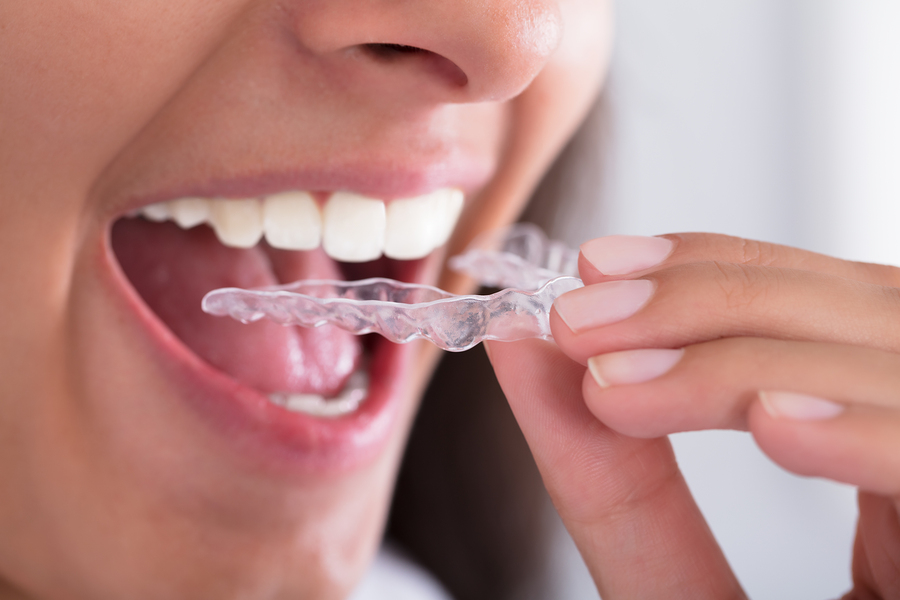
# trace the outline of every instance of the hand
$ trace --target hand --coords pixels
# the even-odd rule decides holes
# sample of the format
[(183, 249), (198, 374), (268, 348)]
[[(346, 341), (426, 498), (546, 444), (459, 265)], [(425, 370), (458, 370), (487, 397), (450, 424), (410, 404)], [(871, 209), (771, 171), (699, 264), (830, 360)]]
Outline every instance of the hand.
[(551, 321), (557, 345), (536, 343), (490, 344), (491, 359), (556, 504), (606, 599), (641, 597), (740, 598), (743, 594), (684, 484), (664, 435), (680, 431), (727, 428), (749, 430), (770, 458), (795, 473), (825, 477), (860, 486), (860, 519), (853, 566), (855, 588), (846, 598), (900, 598), (900, 269), (844, 261), (789, 248), (714, 235), (687, 234), (655, 238), (600, 238), (582, 246), (581, 273), (587, 287), (559, 298)]

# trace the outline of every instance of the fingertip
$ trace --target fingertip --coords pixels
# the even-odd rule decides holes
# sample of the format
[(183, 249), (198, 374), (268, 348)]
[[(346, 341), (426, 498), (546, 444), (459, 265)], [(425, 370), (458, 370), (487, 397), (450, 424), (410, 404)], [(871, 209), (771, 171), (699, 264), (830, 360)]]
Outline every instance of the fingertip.
[(593, 357), (587, 360), (589, 370), (599, 385), (605, 388), (615, 386), (644, 383), (653, 380), (666, 374), (684, 357), (684, 349), (637, 349), (604, 354)]
[(556, 314), (561, 318), (569, 330), (576, 334), (581, 334), (623, 321), (634, 315), (648, 304), (656, 291), (656, 282), (646, 279), (612, 281), (590, 285), (573, 290), (558, 297), (553, 303)]
[(587, 409), (596, 419), (620, 434), (634, 438), (649, 439), (661, 437), (669, 434), (673, 419), (672, 413), (664, 406), (655, 390), (646, 386), (621, 387), (617, 386), (601, 387), (589, 369), (585, 371), (582, 383), (582, 395)]
[(882, 411), (842, 411), (839, 417), (802, 420), (772, 414), (760, 398), (751, 405), (749, 417), (750, 430), (761, 450), (773, 461), (788, 471), (807, 477), (821, 477), (878, 493), (895, 494), (900, 488), (900, 481), (897, 476), (897, 459), (900, 442), (896, 434), (898, 422), (894, 414)]
[(774, 462), (783, 468), (802, 476), (821, 476), (823, 472), (819, 465), (821, 461), (818, 445), (815, 440), (810, 440), (804, 429), (818, 425), (781, 417), (758, 396), (748, 409), (748, 425), (750, 432), (760, 449)]
[(593, 415), (620, 433), (641, 438), (651, 438), (697, 428), (710, 417), (703, 406), (689, 402), (691, 395), (684, 393), (684, 379), (679, 375), (667, 376), (679, 366), (686, 355), (686, 350), (661, 348), (618, 351), (592, 357), (587, 362), (588, 367), (583, 384), (583, 394), (589, 409)]
[(673, 240), (663, 237), (656, 237), (625, 235), (610, 235), (590, 240), (581, 245), (579, 262), (582, 278), (590, 281), (629, 276), (656, 267), (665, 261), (673, 252), (675, 245)]
[(586, 366), (588, 358), (592, 355), (589, 351), (589, 344), (586, 344), (584, 340), (576, 336), (559, 314), (554, 306), (551, 310), (549, 320), (551, 333), (554, 341), (561, 351), (574, 361)]
[(835, 402), (811, 395), (778, 391), (760, 391), (758, 397), (762, 407), (771, 418), (778, 419), (783, 419), (795, 421), (820, 421), (834, 418), (844, 412), (845, 407)]

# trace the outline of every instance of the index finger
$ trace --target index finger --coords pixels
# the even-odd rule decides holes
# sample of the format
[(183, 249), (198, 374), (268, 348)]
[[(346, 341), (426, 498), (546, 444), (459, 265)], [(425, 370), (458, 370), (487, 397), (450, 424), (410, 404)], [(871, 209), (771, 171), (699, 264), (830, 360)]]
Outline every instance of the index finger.
[(848, 261), (797, 248), (725, 235), (706, 233), (679, 233), (653, 237), (611, 235), (594, 239), (582, 244), (579, 259), (579, 271), (585, 284), (642, 276), (661, 268), (684, 264), (714, 261), (753, 266), (767, 266), (811, 271), (881, 285), (900, 287), (900, 269), (887, 265)]

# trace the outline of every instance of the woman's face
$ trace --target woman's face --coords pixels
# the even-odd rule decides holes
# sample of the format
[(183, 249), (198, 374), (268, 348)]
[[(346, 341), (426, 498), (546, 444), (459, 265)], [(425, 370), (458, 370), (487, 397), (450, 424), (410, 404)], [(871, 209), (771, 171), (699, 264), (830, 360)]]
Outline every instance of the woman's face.
[[(405, 437), (436, 353), (427, 344), (398, 346), (329, 329), (297, 330), (264, 323), (245, 325), (204, 315), (198, 305), (204, 292), (227, 285), (256, 286), (307, 278), (387, 276), (463, 290), (467, 284), (444, 271), (444, 258), (479, 232), (513, 220), (539, 177), (580, 120), (596, 93), (607, 57), (609, 8), (604, 0), (28, 0), (7, 0), (0, 4), (0, 276), (2, 396), (0, 400), (0, 575), (10, 594), (51, 598), (338, 598), (353, 588), (377, 545)], [(368, 374), (367, 397), (357, 408), (335, 417), (320, 415), (322, 399), (339, 395), (353, 372)], [(465, 208), (447, 247), (431, 252), (415, 235), (452, 227), (454, 189), (465, 193)], [(168, 209), (193, 228), (128, 216), (151, 204), (150, 211)], [(277, 249), (316, 244), (315, 223), (323, 230), (325, 250)], [(372, 260), (387, 244), (387, 253), (404, 259)]]

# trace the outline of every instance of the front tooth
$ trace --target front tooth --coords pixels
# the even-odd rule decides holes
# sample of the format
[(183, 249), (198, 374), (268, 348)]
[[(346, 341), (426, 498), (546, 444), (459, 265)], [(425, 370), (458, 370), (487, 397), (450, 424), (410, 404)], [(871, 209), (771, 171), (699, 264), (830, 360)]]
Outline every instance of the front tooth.
[(169, 203), (169, 210), (175, 222), (183, 229), (188, 229), (196, 226), (209, 220), (210, 216), (210, 202), (202, 198), (191, 197), (175, 200)]
[(167, 220), (170, 215), (169, 209), (166, 203), (161, 202), (145, 206), (140, 211), (143, 216), (149, 220), (157, 222), (161, 222)]
[(430, 196), (397, 200), (387, 204), (386, 213), (385, 255), (391, 258), (400, 260), (420, 258), (430, 253), (434, 246), (435, 229), (434, 214), (435, 204)]
[(386, 217), (384, 203), (380, 200), (368, 198), (355, 194), (344, 192), (336, 192), (325, 205), (323, 217), (323, 246), (327, 255), (336, 260), (348, 262), (363, 262), (380, 258), (384, 248)]
[(266, 240), (272, 247), (289, 250), (311, 250), (318, 247), (321, 239), (322, 219), (319, 209), (313, 198), (307, 192), (284, 192), (267, 197), (263, 203), (263, 221)]
[(437, 247), (445, 243), (457, 221), (462, 204), (462, 193), (457, 190), (443, 189), (424, 196), (393, 201), (387, 207), (387, 218), (384, 254), (393, 259), (409, 260), (424, 257)]
[(462, 191), (457, 189), (442, 190), (444, 193), (436, 197), (435, 202), (437, 206), (435, 217), (436, 230), (435, 235), (435, 248), (442, 246), (446, 243), (453, 231), (460, 216), (464, 205), (464, 195)]
[(262, 211), (259, 201), (255, 199), (245, 199), (241, 200), (211, 200), (210, 215), (210, 221), (220, 242), (227, 246), (242, 248), (249, 248), (255, 246), (262, 237), (263, 229)]

